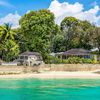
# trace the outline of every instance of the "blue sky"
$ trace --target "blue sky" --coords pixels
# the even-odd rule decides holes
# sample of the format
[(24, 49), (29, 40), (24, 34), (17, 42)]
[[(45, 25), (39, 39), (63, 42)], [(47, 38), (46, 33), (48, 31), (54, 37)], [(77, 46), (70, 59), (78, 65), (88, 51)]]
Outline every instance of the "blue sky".
[[(6, 15), (10, 13), (14, 13), (16, 11), (20, 14), (22, 15), (28, 11), (29, 10), (33, 10), (44, 9), (48, 8), (51, 2), (52, 1), (54, 0), (0, 0), (0, 2), (3, 2), (8, 4), (9, 5), (3, 4), (5, 5), (0, 5), (0, 17), (6, 16)], [(73, 4), (73, 3), (77, 2), (82, 3), (85, 7), (86, 10), (91, 8), (91, 5), (92, 7), (94, 2), (96, 2), (99, 6), (100, 4), (100, 0), (94, 0), (96, 1), (92, 0), (59, 0), (59, 2), (68, 2)]]
[[(7, 21), (10, 20), (11, 23), (11, 19), (8, 19), (7, 20), (9, 14), (9, 16), (17, 17), (15, 18), (19, 17), (18, 19), (18, 21), (20, 17), (18, 16), (21, 16), (27, 12), (31, 10), (48, 9), (55, 14), (57, 23), (59, 24), (62, 19), (63, 18), (67, 16), (67, 15), (77, 17), (80, 19), (86, 20), (87, 19), (87, 20), (90, 18), (87, 18), (89, 15), (88, 14), (91, 14), (90, 16), (91, 16), (90, 21), (95, 20), (94, 24), (96, 22), (96, 18), (98, 18), (98, 20), (97, 25), (100, 21), (100, 0), (0, 0), (0, 24), (3, 24), (6, 17)], [(74, 9), (72, 9), (73, 11), (69, 10), (71, 9), (71, 6), (77, 10), (79, 11), (75, 12)], [(85, 14), (86, 14), (88, 15), (86, 16), (82, 16)], [(60, 11), (64, 12), (60, 14)], [(93, 16), (91, 13), (93, 10)], [(59, 9), (59, 5), (61, 6)], [(18, 24), (17, 20), (16, 23)], [(88, 10), (92, 10), (92, 11), (90, 11)], [(16, 11), (17, 13), (17, 14), (15, 13)], [(64, 9), (62, 8), (65, 7)], [(80, 11), (78, 10), (81, 9)], [(13, 17), (12, 19), (14, 19)], [(55, 6), (57, 7), (54, 7)], [(95, 19), (92, 19), (93, 18)]]

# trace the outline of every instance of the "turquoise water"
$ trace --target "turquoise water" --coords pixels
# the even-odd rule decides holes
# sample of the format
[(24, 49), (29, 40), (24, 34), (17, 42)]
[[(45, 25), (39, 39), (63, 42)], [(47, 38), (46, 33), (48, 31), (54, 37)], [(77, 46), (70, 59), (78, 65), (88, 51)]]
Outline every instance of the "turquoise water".
[(0, 100), (100, 100), (100, 80), (94, 79), (96, 80), (90, 79), (92, 80), (85, 80), (75, 79), (71, 79), (49, 80), (30, 79), (21, 79), (19, 80), (15, 79), (13, 80), (10, 79), (6, 80), (0, 80)]

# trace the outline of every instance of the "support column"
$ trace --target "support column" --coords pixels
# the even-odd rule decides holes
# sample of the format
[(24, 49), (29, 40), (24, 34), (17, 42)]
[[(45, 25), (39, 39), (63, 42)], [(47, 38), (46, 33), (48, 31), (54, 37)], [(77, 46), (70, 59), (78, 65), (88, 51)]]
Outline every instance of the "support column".
[(94, 55), (94, 63), (97, 63), (97, 55)]

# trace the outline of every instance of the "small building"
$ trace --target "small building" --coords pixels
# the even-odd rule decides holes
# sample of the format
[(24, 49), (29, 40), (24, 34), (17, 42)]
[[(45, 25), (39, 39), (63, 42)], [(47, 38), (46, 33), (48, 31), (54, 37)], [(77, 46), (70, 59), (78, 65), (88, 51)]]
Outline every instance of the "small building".
[(69, 50), (65, 52), (61, 53), (57, 53), (56, 56), (58, 58), (64, 59), (68, 59), (70, 57), (78, 57), (88, 59), (94, 59), (94, 54), (90, 54), (92, 53), (88, 50), (82, 49), (73, 49)]
[(42, 57), (40, 53), (36, 52), (25, 52), (21, 54), (20, 54), (17, 60), (17, 63), (18, 61), (21, 65), (32, 66), (37, 66), (43, 63)]

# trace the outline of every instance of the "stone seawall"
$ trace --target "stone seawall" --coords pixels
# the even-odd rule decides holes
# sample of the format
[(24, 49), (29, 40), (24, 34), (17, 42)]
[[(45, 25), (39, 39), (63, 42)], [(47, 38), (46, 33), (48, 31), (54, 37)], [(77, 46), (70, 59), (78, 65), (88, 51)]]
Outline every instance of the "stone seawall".
[(29, 73), (37, 72), (52, 71), (91, 71), (100, 70), (100, 64), (44, 64), (46, 65), (42, 65), (38, 67), (39, 66), (34, 67), (22, 66), (0, 66), (0, 74), (14, 74)]
[(47, 64), (47, 65), (40, 67), (43, 69), (47, 69), (53, 71), (91, 71), (100, 70), (100, 64)]
[(16, 74), (29, 73), (37, 72), (39, 68), (40, 67), (35, 67), (21, 66), (0, 66), (0, 74)]

